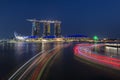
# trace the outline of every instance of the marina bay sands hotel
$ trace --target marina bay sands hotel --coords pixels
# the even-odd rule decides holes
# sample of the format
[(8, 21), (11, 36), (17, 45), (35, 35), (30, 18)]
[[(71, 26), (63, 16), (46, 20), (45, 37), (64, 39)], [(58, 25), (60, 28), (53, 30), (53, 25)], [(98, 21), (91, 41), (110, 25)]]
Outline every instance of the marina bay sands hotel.
[(51, 32), (51, 28), (50, 30), (51, 27), (51, 24), (54, 24), (54, 36), (57, 37), (61, 37), (61, 28), (60, 24), (61, 26), (61, 21), (56, 21), (58, 20), (53, 21), (49, 20), (40, 20), (32, 19), (28, 19), (26, 20), (32, 22), (32, 36), (40, 36), (40, 24), (43, 24), (43, 30), (42, 37), (49, 36), (50, 36)]

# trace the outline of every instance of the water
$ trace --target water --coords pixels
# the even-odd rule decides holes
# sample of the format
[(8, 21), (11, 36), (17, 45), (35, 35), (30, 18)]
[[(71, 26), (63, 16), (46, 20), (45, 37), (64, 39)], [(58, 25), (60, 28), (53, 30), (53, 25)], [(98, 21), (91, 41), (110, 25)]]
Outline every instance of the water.
[(107, 56), (116, 57), (114, 58), (119, 58), (120, 60), (120, 48), (112, 47), (110, 47), (106, 46), (105, 48), (105, 52)]
[(49, 69), (47, 73), (47, 70), (45, 73), (47, 74), (47, 78), (46, 76), (42, 76), (44, 77), (40, 80), (120, 80), (119, 74), (113, 73), (116, 71), (113, 71), (113, 72), (108, 69), (108, 70), (102, 67), (98, 67), (98, 65), (94, 64), (88, 62), (83, 60), (83, 59), (75, 57), (74, 54), (74, 53), (73, 49), (75, 44), (73, 44), (65, 48), (61, 51), (59, 55), (57, 55), (57, 56), (50, 69), (50, 71)]
[(100, 47), (102, 48), (97, 48), (97, 47), (93, 49), (93, 50), (95, 54), (99, 54), (111, 57), (118, 58), (120, 59), (120, 46), (119, 48), (115, 47), (105, 46)]
[(43, 50), (47, 50), (52, 48), (56, 45), (52, 43), (29, 43), (23, 42), (19, 42), (17, 43), (1, 43), (0, 46), (0, 80), (5, 80), (9, 78), (15, 71), (27, 61), (35, 55), (42, 51)]
[[(56, 45), (60, 45), (60, 44), (53, 42), (55, 43), (29, 43), (23, 42), (20, 42), (16, 43), (1, 43), (0, 46), (0, 80), (6, 80), (21, 66), (27, 61), (35, 55), (44, 50), (49, 50), (56, 46)], [(61, 62), (57, 62), (56, 61), (57, 65), (61, 65), (61, 67), (59, 66), (57, 67), (63, 70), (64, 71), (60, 73), (65, 75), (62, 76), (70, 77), (65, 74), (69, 74), (69, 70), (72, 77), (72, 74), (73, 76), (73, 77), (77, 75), (76, 74), (80, 73), (80, 74), (84, 73), (84, 70), (88, 69), (90, 67), (88, 66), (87, 65), (85, 69), (83, 63), (76, 62), (76, 60), (74, 60), (73, 49), (73, 48), (76, 43), (73, 45), (69, 46), (69, 47), (62, 50), (61, 49), (61, 54), (63, 54), (63, 55), (61, 58), (60, 56)], [(101, 51), (101, 54), (107, 55), (109, 56), (117, 53), (113, 53), (116, 51), (109, 48), (109, 49), (104, 47)], [(84, 69), (83, 68), (83, 72), (81, 72), (77, 66), (82, 66), (83, 66)], [(89, 71), (90, 69), (95, 70), (93, 69), (95, 68), (90, 68)], [(91, 71), (94, 75), (94, 71), (93, 72)], [(72, 71), (73, 73), (74, 71), (74, 75), (73, 74)], [(54, 76), (56, 74), (55, 72)], [(79, 79), (78, 75), (77, 76)], [(109, 53), (110, 55), (108, 55)], [(115, 55), (117, 56), (119, 55)], [(81, 69), (83, 67), (80, 68)], [(100, 74), (102, 74), (101, 72)], [(56, 80), (55, 78), (54, 80)], [(58, 58), (59, 60), (59, 57)], [(73, 67), (70, 67), (71, 66)], [(69, 67), (71, 68), (68, 68)], [(51, 72), (50, 73), (51, 75)]]

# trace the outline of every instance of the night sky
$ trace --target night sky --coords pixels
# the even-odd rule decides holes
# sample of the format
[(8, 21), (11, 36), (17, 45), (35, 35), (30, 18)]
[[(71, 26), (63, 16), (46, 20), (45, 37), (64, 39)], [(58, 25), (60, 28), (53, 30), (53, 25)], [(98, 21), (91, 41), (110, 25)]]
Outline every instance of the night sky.
[(34, 18), (39, 19), (58, 20), (62, 21), (62, 25), (61, 23), (62, 29), (62, 33), (63, 35), (72, 34), (77, 34), (77, 33), (86, 35), (91, 37), (95, 35), (97, 35), (101, 38), (105, 37), (110, 38), (120, 38), (120, 0), (8, 0), (0, 0), (0, 39), (5, 38), (9, 38), (13, 37), (13, 35), (14, 31), (15, 31), (23, 35), (31, 35), (31, 29), (32, 27), (31, 22), (26, 21), (26, 19), (32, 19)]

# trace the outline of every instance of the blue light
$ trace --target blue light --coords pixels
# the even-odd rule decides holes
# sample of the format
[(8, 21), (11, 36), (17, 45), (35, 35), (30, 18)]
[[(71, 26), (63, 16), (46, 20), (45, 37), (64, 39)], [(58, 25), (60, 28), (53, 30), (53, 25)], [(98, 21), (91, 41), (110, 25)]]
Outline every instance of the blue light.
[(66, 38), (73, 37), (74, 38), (85, 37), (89, 37), (84, 35), (78, 34), (71, 34), (73, 35), (68, 35), (64, 37)]

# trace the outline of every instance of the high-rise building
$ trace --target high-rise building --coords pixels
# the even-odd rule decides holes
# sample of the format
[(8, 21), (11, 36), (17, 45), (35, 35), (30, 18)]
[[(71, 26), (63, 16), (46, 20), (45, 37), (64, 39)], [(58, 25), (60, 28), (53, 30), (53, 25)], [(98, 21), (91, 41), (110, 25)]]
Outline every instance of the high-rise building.
[(54, 35), (57, 37), (61, 37), (61, 30), (60, 23), (54, 23)]
[(43, 29), (44, 33), (43, 31), (43, 36), (49, 36), (50, 34), (50, 23), (49, 22), (45, 22), (44, 25), (44, 29), (43, 27), (44, 31)]
[(57, 21), (56, 19), (56, 21), (46, 20), (40, 20), (32, 19), (28, 19), (26, 20), (32, 22), (32, 36), (38, 36), (39, 38), (40, 34), (40, 25), (42, 22), (43, 26), (43, 34), (42, 32), (43, 37), (48, 36), (50, 36), (51, 33), (50, 30), (51, 32), (50, 27), (51, 29), (50, 25), (50, 24), (54, 24), (54, 35), (57, 37), (61, 37), (61, 28), (60, 24), (61, 26), (61, 21)]
[(40, 23), (38, 22), (33, 22), (32, 29), (32, 36), (40, 36)]

